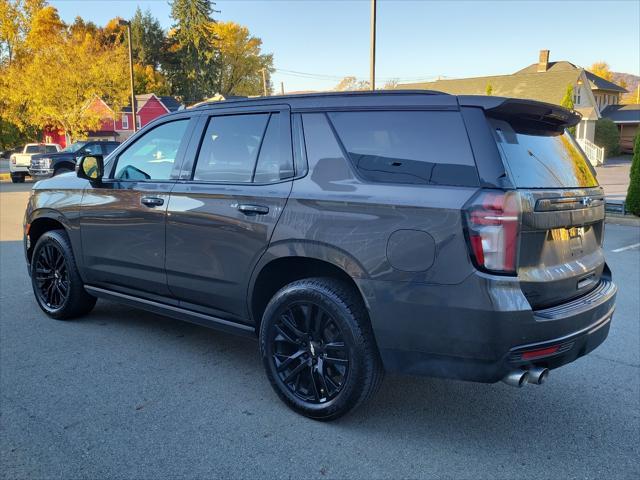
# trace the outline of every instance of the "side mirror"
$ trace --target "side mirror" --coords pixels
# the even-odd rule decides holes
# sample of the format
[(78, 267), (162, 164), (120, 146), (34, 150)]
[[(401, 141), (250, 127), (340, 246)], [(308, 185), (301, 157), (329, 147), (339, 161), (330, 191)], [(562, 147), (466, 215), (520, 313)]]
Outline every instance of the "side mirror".
[(86, 179), (94, 183), (99, 183), (103, 177), (104, 171), (104, 163), (102, 155), (92, 154), (94, 155), (86, 155), (81, 157), (79, 161), (76, 169), (78, 177)]

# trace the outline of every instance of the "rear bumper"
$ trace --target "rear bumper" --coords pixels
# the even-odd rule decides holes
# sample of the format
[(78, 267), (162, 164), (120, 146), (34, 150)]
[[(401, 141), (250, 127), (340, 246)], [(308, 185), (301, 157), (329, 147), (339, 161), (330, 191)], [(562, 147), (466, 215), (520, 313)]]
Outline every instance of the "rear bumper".
[(463, 284), (447, 286), (406, 284), (400, 285), (388, 282), (363, 281), (359, 282), (368, 304), (375, 336), (386, 371), (492, 383), (500, 380), (513, 369), (539, 366), (554, 369), (571, 362), (595, 349), (607, 337), (615, 305), (617, 287), (605, 277), (594, 290), (585, 296), (555, 307), (533, 312), (514, 279), (503, 279), (479, 274), (470, 276)]

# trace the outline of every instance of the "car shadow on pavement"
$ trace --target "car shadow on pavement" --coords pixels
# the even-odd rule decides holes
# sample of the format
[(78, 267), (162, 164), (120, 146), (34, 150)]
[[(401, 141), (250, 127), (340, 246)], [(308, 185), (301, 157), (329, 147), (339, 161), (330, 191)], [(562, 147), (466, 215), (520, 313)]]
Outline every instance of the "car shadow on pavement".
[[(520, 390), (503, 384), (485, 384), (419, 377), (388, 375), (377, 395), (367, 404), (341, 419), (327, 425), (299, 417), (285, 407), (271, 390), (263, 371), (255, 340), (212, 330), (101, 300), (93, 313), (81, 321), (89, 326), (117, 326), (117, 330), (124, 329), (126, 333), (158, 343), (157, 348), (181, 359), (175, 361), (183, 368), (188, 368), (191, 356), (207, 356), (211, 362), (207, 368), (223, 364), (235, 371), (247, 372), (250, 382), (241, 384), (239, 388), (259, 389), (266, 403), (260, 408), (298, 423), (311, 423), (314, 429), (325, 428), (347, 434), (360, 433), (371, 439), (392, 439), (401, 443), (413, 439), (422, 441), (431, 438), (458, 448), (466, 444), (479, 445), (491, 438), (491, 448), (515, 449), (539, 445), (541, 456), (550, 454), (540, 439), (562, 438), (565, 433), (590, 435), (592, 420), (601, 423), (608, 410), (605, 392), (590, 390), (584, 379), (588, 374), (584, 364), (565, 367), (568, 371), (552, 373), (549, 382), (542, 386), (527, 385)], [(532, 441), (531, 435), (538, 435), (539, 439)]]

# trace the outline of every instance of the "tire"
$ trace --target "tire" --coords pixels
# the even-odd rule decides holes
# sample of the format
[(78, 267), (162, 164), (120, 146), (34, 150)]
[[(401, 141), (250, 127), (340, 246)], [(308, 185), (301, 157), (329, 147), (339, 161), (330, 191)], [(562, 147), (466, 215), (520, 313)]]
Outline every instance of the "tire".
[(279, 397), (292, 409), (298, 413), (313, 419), (327, 421), (336, 419), (360, 405), (373, 396), (380, 386), (384, 372), (365, 307), (360, 296), (350, 285), (332, 278), (309, 278), (290, 283), (276, 293), (265, 309), (260, 330), (260, 350), (267, 377)]
[(13, 183), (24, 183), (25, 181), (25, 175), (23, 174), (11, 174), (11, 179)]
[(54, 169), (53, 176), (55, 176), (60, 175), (60, 174), (72, 172), (72, 170), (67, 168), (62, 167), (55, 170)]
[(38, 239), (34, 248), (30, 266), (32, 286), (37, 303), (40, 307), (49, 317), (60, 320), (72, 319), (88, 313), (92, 310), (97, 300), (86, 292), (78, 271), (69, 238), (64, 230), (53, 230), (45, 233)]

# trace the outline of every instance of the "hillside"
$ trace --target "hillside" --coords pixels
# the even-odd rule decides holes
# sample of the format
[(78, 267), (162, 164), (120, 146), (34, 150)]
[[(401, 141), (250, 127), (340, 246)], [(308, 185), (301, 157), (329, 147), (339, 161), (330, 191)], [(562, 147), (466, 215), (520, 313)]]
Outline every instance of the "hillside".
[(635, 75), (627, 73), (613, 72), (613, 79), (614, 83), (619, 84), (623, 81), (627, 84), (625, 88), (630, 92), (624, 96), (630, 101), (624, 103), (635, 103), (636, 99), (636, 94), (638, 86), (640, 83), (640, 76)]

